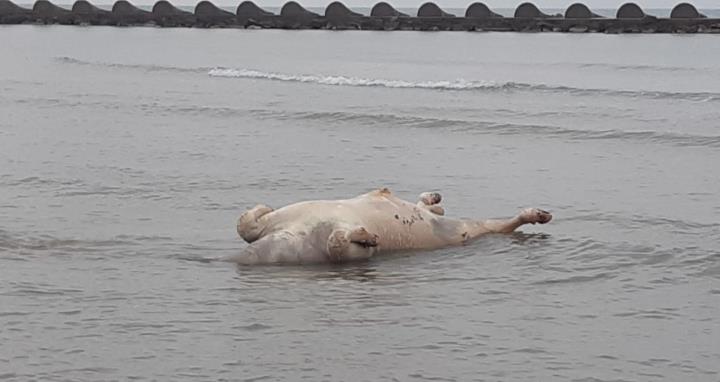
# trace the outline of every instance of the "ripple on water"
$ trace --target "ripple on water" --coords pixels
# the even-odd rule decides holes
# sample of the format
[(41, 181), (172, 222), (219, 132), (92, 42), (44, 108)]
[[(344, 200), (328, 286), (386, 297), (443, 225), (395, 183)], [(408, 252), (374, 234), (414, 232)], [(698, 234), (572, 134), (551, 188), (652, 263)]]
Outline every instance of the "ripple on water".
[(264, 324), (258, 323), (251, 323), (253, 324), (232, 326), (231, 328), (234, 329), (253, 332), (256, 331), (262, 331), (272, 329), (272, 326)]

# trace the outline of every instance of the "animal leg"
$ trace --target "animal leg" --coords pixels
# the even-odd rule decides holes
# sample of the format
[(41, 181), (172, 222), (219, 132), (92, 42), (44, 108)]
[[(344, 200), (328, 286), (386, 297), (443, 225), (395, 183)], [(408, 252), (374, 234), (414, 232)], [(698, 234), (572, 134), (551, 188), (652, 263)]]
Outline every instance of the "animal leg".
[(351, 230), (341, 229), (334, 230), (328, 237), (327, 246), (328, 257), (331, 262), (339, 262), (352, 260), (365, 259), (370, 257), (374, 254), (378, 244), (378, 235), (370, 233), (363, 227), (359, 227)]
[(443, 216), (445, 213), (444, 208), (440, 204), (442, 197), (440, 193), (434, 192), (425, 192), (420, 194), (418, 203), (417, 204), (418, 207), (423, 208), (437, 215)]
[(537, 224), (535, 223), (544, 224), (552, 220), (552, 215), (548, 212), (540, 209), (532, 208), (523, 209), (516, 217), (510, 219), (496, 220), (486, 220), (482, 225), (488, 232), (495, 233), (508, 233), (512, 232), (521, 226), (527, 224)]
[(273, 209), (264, 205), (258, 205), (253, 208), (243, 213), (238, 220), (237, 225), (237, 232), (246, 242), (251, 243), (259, 239), (261, 236), (264, 225), (258, 220), (262, 217), (273, 211)]

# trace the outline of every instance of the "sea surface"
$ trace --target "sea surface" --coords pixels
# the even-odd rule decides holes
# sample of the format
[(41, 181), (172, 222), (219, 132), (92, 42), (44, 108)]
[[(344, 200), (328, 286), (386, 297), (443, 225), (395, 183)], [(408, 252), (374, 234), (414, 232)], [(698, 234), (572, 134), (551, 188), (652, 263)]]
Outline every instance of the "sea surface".
[[(720, 39), (713, 35), (647, 35), (287, 31), (38, 26), (0, 26), (0, 381), (719, 381), (720, 375)], [(259, 202), (278, 207), (301, 200), (350, 197), (383, 186), (412, 201), (423, 191), (440, 190), (449, 217), (510, 217), (523, 207), (540, 207), (555, 214), (551, 224), (525, 227), (517, 234), (489, 236), (461, 248), (383, 256), (364, 262), (335, 266), (241, 267), (217, 260), (240, 253), (246, 245), (234, 232), (237, 216)]]

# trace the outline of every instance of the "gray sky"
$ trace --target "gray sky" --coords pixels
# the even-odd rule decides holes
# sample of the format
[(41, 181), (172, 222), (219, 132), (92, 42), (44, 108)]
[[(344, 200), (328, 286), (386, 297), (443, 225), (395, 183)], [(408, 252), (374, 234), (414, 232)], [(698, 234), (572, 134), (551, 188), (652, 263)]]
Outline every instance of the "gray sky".
[[(685, 0), (634, 0), (638, 4), (645, 9), (656, 8), (671, 8)], [(627, 1), (619, 0), (579, 0), (592, 8), (608, 8), (615, 9)], [(532, 2), (540, 8), (559, 8), (564, 9), (576, 1), (572, 0), (533, 0)], [(525, 0), (487, 0), (483, 2), (491, 8), (514, 8)], [(440, 7), (451, 8), (465, 8), (476, 0), (434, 0)], [(384, 0), (396, 7), (411, 8), (417, 8), (427, 0)], [(382, 0), (340, 0), (348, 6), (370, 7)], [(720, 4), (717, 0), (688, 0), (698, 8), (719, 8)], [(334, 0), (296, 0), (302, 5), (308, 7), (325, 6)], [(254, 0), (255, 3), (261, 6), (281, 6), (287, 1), (283, 0)], [(210, 0), (217, 5), (231, 6), (239, 4), (242, 0)], [(193, 5), (201, 0), (170, 0), (174, 5)], [(129, 0), (136, 4), (154, 4), (157, 0)], [(93, 0), (97, 3), (103, 3), (109, 1)]]

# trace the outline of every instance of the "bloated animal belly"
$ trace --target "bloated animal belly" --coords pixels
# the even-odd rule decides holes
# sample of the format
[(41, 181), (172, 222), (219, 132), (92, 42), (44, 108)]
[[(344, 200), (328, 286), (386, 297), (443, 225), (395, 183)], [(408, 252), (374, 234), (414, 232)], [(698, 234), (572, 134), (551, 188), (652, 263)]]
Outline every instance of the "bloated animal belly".
[(379, 251), (388, 251), (410, 249), (429, 249), (441, 247), (447, 245), (444, 240), (436, 235), (434, 227), (438, 222), (436, 218), (427, 212), (413, 206), (410, 208), (400, 208), (384, 209), (374, 216), (365, 219), (367, 223), (367, 229), (371, 232), (379, 235)]

